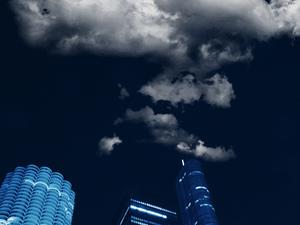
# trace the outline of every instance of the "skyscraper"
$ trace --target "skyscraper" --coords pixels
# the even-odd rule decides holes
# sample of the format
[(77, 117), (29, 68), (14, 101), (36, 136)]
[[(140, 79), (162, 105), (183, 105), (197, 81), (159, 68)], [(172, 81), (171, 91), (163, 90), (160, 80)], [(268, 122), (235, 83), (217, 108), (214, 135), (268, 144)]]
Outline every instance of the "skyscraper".
[(0, 225), (51, 225), (71, 225), (74, 206), (75, 194), (71, 189), (71, 182), (65, 181), (62, 174), (56, 172), (52, 172), (50, 168), (44, 167), (40, 168), (34, 165), (30, 165), (25, 168), (23, 167), (17, 167), (14, 171), (7, 174), (0, 188)]
[(217, 221), (214, 208), (211, 203), (210, 195), (201, 165), (199, 161), (195, 160), (190, 160), (186, 162), (183, 161), (183, 166), (180, 172), (176, 182), (178, 199), (179, 203), (180, 210), (180, 214), (182, 225), (218, 225)]
[(118, 220), (117, 225), (129, 225), (133, 224), (138, 225), (178, 225), (176, 213), (172, 211), (147, 203), (139, 201), (134, 199), (130, 199)]

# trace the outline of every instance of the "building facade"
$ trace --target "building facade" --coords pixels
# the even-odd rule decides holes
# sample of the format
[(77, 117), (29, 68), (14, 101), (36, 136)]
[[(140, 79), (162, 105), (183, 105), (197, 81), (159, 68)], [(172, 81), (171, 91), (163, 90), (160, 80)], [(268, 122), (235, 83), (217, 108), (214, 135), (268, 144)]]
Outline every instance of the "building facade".
[(7, 174), (0, 188), (0, 225), (70, 225), (72, 221), (72, 217), (74, 208), (75, 194), (71, 189), (71, 183), (65, 180), (64, 179), (62, 174), (55, 172), (45, 166), (40, 168), (34, 165), (30, 165), (26, 167), (17, 167), (14, 171)]
[(133, 224), (138, 225), (179, 225), (178, 221), (177, 220), (177, 216), (175, 212), (147, 203), (139, 201), (134, 199), (130, 199), (118, 220), (117, 225), (129, 225)]
[(217, 221), (214, 207), (212, 206), (210, 194), (204, 175), (200, 162), (196, 160), (190, 160), (186, 162), (183, 161), (183, 166), (180, 172), (176, 182), (180, 213), (180, 218), (183, 225), (216, 225), (219, 223)]

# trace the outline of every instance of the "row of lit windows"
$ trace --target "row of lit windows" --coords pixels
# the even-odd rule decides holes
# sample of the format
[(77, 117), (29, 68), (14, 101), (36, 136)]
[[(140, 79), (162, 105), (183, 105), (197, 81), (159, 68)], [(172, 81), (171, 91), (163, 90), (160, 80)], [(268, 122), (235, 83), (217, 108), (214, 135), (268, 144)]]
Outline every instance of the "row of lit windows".
[(150, 221), (140, 218), (133, 216), (132, 215), (131, 219), (136, 221), (143, 222), (147, 224), (155, 225), (159, 225), (161, 224)]
[(134, 220), (131, 220), (131, 223), (139, 225), (148, 225), (148, 224), (138, 221)]
[(140, 212), (148, 214), (154, 216), (159, 217), (165, 219), (167, 219), (167, 216), (163, 214), (159, 213), (149, 210), (146, 209), (141, 207), (138, 207), (134, 205), (130, 205), (130, 209), (139, 211)]
[(160, 210), (164, 212), (170, 213), (171, 214), (176, 215), (176, 213), (172, 211), (156, 206), (148, 203), (143, 202), (133, 199), (131, 199), (131, 201), (142, 205), (150, 207), (156, 209)]
[(209, 199), (209, 197), (205, 195), (200, 199), (195, 200), (195, 203), (198, 203), (200, 201), (204, 201), (208, 199)]
[(207, 187), (203, 186), (196, 186), (195, 189), (197, 190), (202, 189), (208, 192), (209, 194), (209, 191)]
[[(200, 171), (193, 171), (189, 173), (188, 176), (197, 175), (205, 175)], [(179, 182), (182, 182), (187, 174), (186, 175), (186, 171), (181, 178), (180, 177)]]
[[(56, 191), (60, 197), (63, 196), (64, 196), (69, 200), (67, 201), (71, 201), (70, 197), (69, 196), (66, 192), (61, 191), (57, 188), (51, 185), (51, 184), (49, 185), (44, 182), (39, 181), (35, 182), (31, 180), (27, 179), (26, 178), (24, 182), (30, 183), (34, 188), (37, 185), (42, 185), (46, 187), (47, 191)], [(68, 203), (72, 209), (74, 209), (74, 205), (72, 203), (68, 202)]]
[(21, 219), (17, 217), (10, 217), (6, 220), (0, 219), (0, 225), (8, 225), (13, 224), (17, 222), (20, 222)]
[(74, 203), (75, 193), (71, 190), (71, 186), (70, 182), (64, 180), (63, 176), (59, 173), (54, 172), (45, 166), (40, 168), (34, 165), (30, 165), (25, 168), (23, 167), (18, 167), (11, 173), (7, 174), (0, 189), (0, 225), (17, 224), (32, 225), (37, 223), (41, 225), (57, 223), (58, 224), (71, 224)]

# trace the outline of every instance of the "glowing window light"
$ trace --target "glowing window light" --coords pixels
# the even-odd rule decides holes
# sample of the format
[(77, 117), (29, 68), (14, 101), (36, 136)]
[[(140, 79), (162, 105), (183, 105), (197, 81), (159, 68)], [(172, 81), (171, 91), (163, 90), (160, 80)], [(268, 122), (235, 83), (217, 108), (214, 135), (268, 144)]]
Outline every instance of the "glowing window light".
[(142, 222), (149, 224), (156, 225), (162, 225), (160, 224), (150, 221), (143, 219), (133, 216), (131, 218), (134, 220)]
[(197, 190), (202, 189), (207, 191), (208, 192), (210, 191), (206, 188), (208, 187), (202, 186), (198, 186), (194, 188)]
[(45, 167), (38, 167), (34, 165), (30, 165), (26, 167), (18, 167), (12, 172), (7, 174), (0, 189), (0, 225), (27, 224), (37, 224), (41, 225), (52, 224), (70, 225), (72, 220), (72, 215), (74, 206), (75, 194), (71, 189), (71, 183), (65, 180), (60, 173), (54, 172), (49, 168)]
[(193, 171), (188, 174), (190, 175), (198, 175), (196, 174), (204, 175), (201, 171)]
[(31, 180), (27, 179), (25, 179), (24, 183), (29, 183), (34, 187), (38, 185), (42, 185), (46, 187), (48, 191), (55, 191), (57, 192), (59, 196), (63, 196), (67, 197), (68, 201), (69, 201), (68, 203), (72, 209), (74, 209), (74, 205), (71, 203), (70, 202), (71, 200), (68, 194), (64, 192), (62, 192), (58, 189), (54, 187), (50, 187), (52, 186), (47, 184), (44, 182), (40, 182), (42, 181), (35, 182)]
[(10, 217), (6, 220), (0, 219), (0, 225), (8, 225), (13, 224), (19, 222), (20, 224), (21, 219), (17, 217)]
[(197, 202), (202, 201), (206, 199), (209, 199), (209, 197), (205, 195), (204, 194), (203, 198), (195, 200), (195, 203), (199, 203)]
[(184, 173), (182, 177), (182, 178), (179, 179), (179, 182), (182, 182), (186, 175), (186, 173)]
[(160, 207), (147, 203), (133, 199), (131, 199), (131, 201), (145, 206), (152, 207), (152, 208), (160, 210), (165, 212), (170, 213), (174, 215), (176, 215), (176, 213), (174, 212)]
[(186, 211), (191, 205), (191, 202), (189, 202), (189, 204), (185, 207)]
[(137, 207), (133, 205), (131, 205), (130, 208), (134, 210), (138, 210), (137, 211), (145, 213), (151, 215), (159, 217), (165, 219), (167, 219), (167, 216), (163, 214), (157, 213), (143, 208)]
[(200, 204), (199, 207), (209, 207), (213, 210), (215, 211), (214, 207), (210, 204)]
[(134, 220), (131, 219), (131, 222), (138, 225), (148, 225), (148, 224), (138, 221)]

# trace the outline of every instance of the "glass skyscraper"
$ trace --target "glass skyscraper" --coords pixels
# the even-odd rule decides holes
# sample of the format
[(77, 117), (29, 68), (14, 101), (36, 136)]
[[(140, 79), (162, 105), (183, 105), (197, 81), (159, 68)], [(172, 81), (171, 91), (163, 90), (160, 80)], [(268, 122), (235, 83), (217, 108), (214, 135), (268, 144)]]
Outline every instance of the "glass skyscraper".
[(34, 165), (30, 165), (26, 167), (17, 167), (14, 171), (7, 174), (0, 188), (0, 225), (71, 225), (74, 206), (75, 194), (71, 189), (71, 183), (65, 180), (61, 173), (53, 172), (49, 168), (45, 167), (40, 168)]
[(182, 220), (182, 225), (218, 225), (217, 221), (214, 207), (212, 206), (209, 189), (208, 188), (200, 162), (196, 160), (190, 160), (186, 162), (183, 161), (183, 166), (180, 172), (176, 182), (178, 199), (179, 203), (181, 222)]
[(118, 220), (117, 225), (129, 225), (133, 224), (138, 225), (180, 225), (177, 221), (177, 216), (175, 212), (147, 203), (136, 200), (131, 198), (127, 204)]

